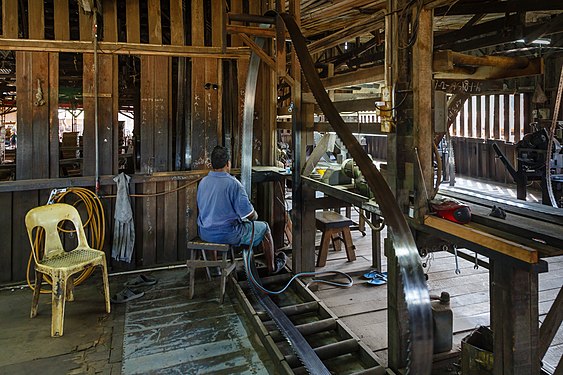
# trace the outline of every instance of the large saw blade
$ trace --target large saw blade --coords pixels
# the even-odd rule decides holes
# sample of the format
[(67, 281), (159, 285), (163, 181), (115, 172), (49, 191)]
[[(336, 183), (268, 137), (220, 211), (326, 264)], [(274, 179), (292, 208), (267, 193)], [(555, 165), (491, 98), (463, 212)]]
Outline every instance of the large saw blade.
[(286, 13), (280, 13), (281, 17), (285, 23), (301, 65), (302, 71), (317, 102), (338, 136), (342, 140), (360, 169), (375, 197), (384, 218), (393, 235), (393, 242), (402, 281), (409, 321), (409, 340), (407, 372), (419, 375), (430, 374), (432, 365), (433, 343), (433, 323), (429, 296), (424, 275), (415, 243), (406, 220), (397, 203), (393, 194), (385, 180), (342, 119), (323, 86), (307, 48), (306, 41), (293, 17)]

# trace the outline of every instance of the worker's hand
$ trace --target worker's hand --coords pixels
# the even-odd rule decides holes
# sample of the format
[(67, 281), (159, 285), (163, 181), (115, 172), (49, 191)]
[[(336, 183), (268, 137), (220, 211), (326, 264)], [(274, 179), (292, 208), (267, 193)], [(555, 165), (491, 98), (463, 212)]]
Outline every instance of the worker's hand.
[(246, 219), (253, 221), (257, 220), (258, 218), (258, 214), (255, 212), (257, 211), (253, 211), (252, 213), (245, 218)]

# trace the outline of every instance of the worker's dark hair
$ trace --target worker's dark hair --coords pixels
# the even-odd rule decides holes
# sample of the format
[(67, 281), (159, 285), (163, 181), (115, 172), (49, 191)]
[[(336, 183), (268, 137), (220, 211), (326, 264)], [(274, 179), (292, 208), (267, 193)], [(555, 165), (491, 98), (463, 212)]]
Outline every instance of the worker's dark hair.
[(219, 145), (217, 145), (213, 150), (211, 156), (211, 160), (212, 168), (215, 169), (220, 169), (226, 166), (230, 158), (229, 152), (227, 148)]

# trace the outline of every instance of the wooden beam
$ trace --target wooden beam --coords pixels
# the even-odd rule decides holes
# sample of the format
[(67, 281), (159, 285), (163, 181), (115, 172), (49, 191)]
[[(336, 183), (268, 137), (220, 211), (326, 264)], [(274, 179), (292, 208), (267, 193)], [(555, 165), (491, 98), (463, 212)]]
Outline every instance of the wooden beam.
[(126, 0), (126, 23), (127, 43), (140, 43), (140, 8), (139, 1), (135, 0)]
[(543, 58), (537, 58), (530, 60), (530, 64), (524, 68), (506, 68), (491, 66), (482, 66), (476, 67), (474, 72), (461, 72), (435, 71), (434, 76), (435, 79), (456, 79), (461, 80), (465, 79), (476, 80), (492, 80), (513, 78), (527, 76), (540, 75), (544, 73), (544, 65)]
[(350, 86), (366, 83), (377, 82), (384, 80), (384, 66), (376, 66), (370, 68), (360, 69), (352, 73), (346, 73), (327, 78), (321, 80), (325, 89), (335, 89)]
[(83, 8), (79, 6), (79, 37), (81, 41), (93, 41), (92, 18), (92, 13), (86, 13)]
[(18, 123), (18, 145), (16, 163), (16, 179), (24, 179), (45, 178), (49, 177), (49, 129), (50, 105), (49, 58), (49, 53), (16, 52), (16, 77), (18, 84), (18, 95), (21, 99), (18, 103), (17, 119)]
[(563, 287), (561, 287), (556, 298), (546, 316), (540, 328), (539, 337), (538, 354), (538, 358), (543, 358), (552, 341), (560, 327), (563, 320)]
[(339, 31), (312, 43), (308, 46), (310, 54), (317, 53), (321, 51), (335, 46), (339, 44), (375, 30), (384, 26), (384, 19), (386, 11), (382, 10), (362, 18)]
[(34, 39), (44, 39), (44, 31), (45, 27), (44, 22), (44, 1), (37, 1), (28, 5), (28, 16), (29, 34), (29, 38)]
[(181, 0), (170, 0), (170, 18), (171, 40), (171, 45), (184, 45), (184, 20), (182, 4), (184, 2)]
[(509, 69), (522, 69), (528, 67), (530, 63), (530, 59), (523, 57), (493, 56), (476, 56), (457, 52), (450, 50), (442, 50), (434, 52), (434, 71), (439, 71), (443, 72), (453, 70), (455, 65), (474, 66), (488, 66)]
[(419, 24), (417, 38), (413, 50), (413, 61), (412, 72), (414, 92), (413, 101), (413, 121), (415, 125), (413, 133), (415, 146), (416, 162), (418, 166), (414, 174), (415, 188), (415, 219), (421, 224), (428, 211), (429, 192), (433, 191), (433, 182), (434, 174), (432, 166), (433, 155), (432, 96), (433, 26), (433, 10), (421, 9), (417, 15)]
[(57, 21), (54, 24), (55, 40), (70, 40), (69, 21), (69, 2), (66, 0), (54, 0), (54, 19)]
[[(104, 31), (103, 40), (106, 42), (117, 42), (118, 40), (117, 10), (117, 2), (113, 0), (103, 0), (103, 7), (102, 5)], [(60, 21), (57, 20), (56, 23)]]
[(425, 216), (424, 225), (463, 239), (481, 246), (496, 252), (527, 263), (533, 264), (537, 263), (539, 259), (537, 250), (506, 239), (501, 238), (473, 228), (469, 225), (462, 225), (434, 216)]
[(267, 64), (271, 69), (275, 71), (276, 69), (276, 64), (272, 58), (249, 37), (245, 34), (239, 34), (239, 36), (244, 43), (251, 48), (253, 52), (257, 54), (263, 62)]
[(537, 349), (539, 333), (538, 320), (538, 273), (534, 270), (526, 270), (515, 266), (509, 262), (493, 259), (491, 263), (490, 274), (490, 285), (491, 329), (494, 333), (493, 338), (494, 365), (493, 374), (513, 374), (540, 375), (540, 360)]
[(212, 45), (215, 47), (220, 47), (223, 51), (226, 46), (226, 16), (225, 1), (212, 1), (211, 15), (212, 19), (213, 26), (212, 31)]
[[(507, 13), (518, 12), (537, 11), (560, 10), (562, 5), (551, 0), (538, 0), (534, 1), (524, 0), (512, 0), (507, 2), (500, 2), (494, 1), (490, 2), (486, 2), (479, 4), (478, 11), (484, 13)], [(448, 4), (442, 9), (436, 9), (436, 16), (442, 16), (446, 14), (450, 16), (455, 15), (468, 15), (475, 14), (475, 5), (470, 3), (452, 3), (452, 1), (448, 1)]]
[(19, 34), (19, 23), (18, 0), (3, 0), (2, 3), (2, 14), (3, 38), (18, 38)]
[(49, 53), (49, 133), (49, 166), (49, 177), (58, 178), (60, 173), (59, 160), (59, 116), (58, 111), (59, 89), (59, 54), (55, 53)]
[[(175, 56), (194, 57), (211, 57), (224, 59), (249, 58), (249, 52), (247, 47), (228, 47), (226, 53), (222, 52), (220, 47), (195, 46), (183, 46), (112, 42), (98, 42), (99, 54), (134, 55)], [(89, 52), (93, 53), (93, 45), (91, 41), (63, 41), (41, 40), (17, 39), (0, 39), (0, 49), (4, 50), (23, 51), (67, 52), (76, 53), (85, 53)]]
[[(226, 33), (235, 35), (242, 33), (254, 36), (269, 38), (276, 38), (276, 29), (272, 28), (267, 28), (250, 26), (236, 25), (230, 24), (226, 26)], [(288, 37), (287, 33), (284, 34)]]
[(149, 37), (149, 44), (162, 44), (162, 36), (161, 13), (160, 0), (148, 0), (148, 15)]

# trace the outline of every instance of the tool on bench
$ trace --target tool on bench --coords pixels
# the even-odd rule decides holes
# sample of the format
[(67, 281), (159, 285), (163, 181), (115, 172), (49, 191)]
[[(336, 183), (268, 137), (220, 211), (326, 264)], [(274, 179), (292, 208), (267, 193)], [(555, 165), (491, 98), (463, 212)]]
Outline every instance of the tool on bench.
[(459, 268), (458, 260), (457, 249), (457, 245), (454, 244), (453, 247), (455, 259), (455, 272), (456, 274), (460, 274), (461, 272)]
[(463, 224), (468, 223), (471, 219), (471, 211), (469, 206), (458, 201), (450, 198), (444, 198), (440, 199), (434, 199), (429, 202), (430, 208), (438, 216), (447, 220), (458, 223)]

